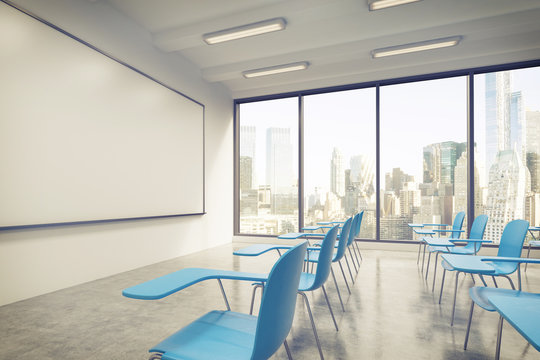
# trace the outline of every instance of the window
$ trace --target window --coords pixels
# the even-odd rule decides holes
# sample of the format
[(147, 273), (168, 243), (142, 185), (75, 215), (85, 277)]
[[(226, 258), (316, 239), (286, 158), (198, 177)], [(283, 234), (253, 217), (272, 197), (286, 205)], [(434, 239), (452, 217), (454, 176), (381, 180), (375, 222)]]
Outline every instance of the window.
[(240, 118), (239, 128), (240, 137), (238, 165), (239, 169), (239, 191), (240, 233), (277, 235), (298, 230), (298, 97), (241, 104), (239, 108)]
[(480, 178), (480, 189), (477, 208), (490, 217), (486, 227), (485, 238), (498, 242), (505, 225), (510, 221), (516, 219), (527, 219), (532, 226), (540, 223), (540, 67), (475, 75), (475, 132), (478, 151), (475, 162)]
[(304, 225), (313, 225), (321, 221), (342, 220), (364, 210), (360, 237), (376, 239), (376, 219), (375, 160), (376, 149), (375, 136), (376, 113), (374, 88), (363, 89), (304, 96)]
[(467, 210), (467, 84), (465, 76), (445, 79), (433, 80), (386, 86), (380, 87), (380, 136), (381, 186), (380, 197), (381, 211), (380, 238), (394, 240), (413, 239), (413, 234), (407, 223), (425, 223), (452, 224), (454, 215), (458, 212)]
[[(238, 107), (236, 129), (239, 134), (237, 164), (237, 231), (241, 234), (277, 234), (300, 231), (300, 225), (313, 225), (320, 221), (343, 220), (360, 211), (365, 211), (359, 238), (382, 240), (412, 240), (414, 235), (408, 223), (432, 223), (451, 224), (458, 211), (467, 212), (463, 228), (467, 228), (468, 217), (485, 213), (489, 217), (484, 238), (498, 242), (506, 224), (513, 219), (527, 219), (533, 227), (540, 225), (540, 74), (539, 60), (531, 63), (460, 71), (451, 74), (431, 75), (417, 79), (391, 80), (334, 89), (271, 100), (236, 100)], [(512, 70), (512, 66), (530, 66)], [(475, 111), (469, 114), (469, 102)]]

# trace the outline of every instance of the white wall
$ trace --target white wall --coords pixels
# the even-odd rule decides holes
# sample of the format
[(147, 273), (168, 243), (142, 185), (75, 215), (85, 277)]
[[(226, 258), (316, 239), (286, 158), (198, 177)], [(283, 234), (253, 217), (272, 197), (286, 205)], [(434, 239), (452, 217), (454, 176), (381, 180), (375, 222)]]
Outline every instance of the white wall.
[[(20, 0), (14, 2), (22, 7), (120, 59), (204, 104), (206, 113), (206, 215), (164, 219), (117, 222), (97, 224), (28, 229), (0, 232), (0, 305), (6, 304), (186, 254), (222, 244), (231, 242), (233, 225), (233, 154), (233, 102), (228, 92), (224, 87), (206, 84), (201, 78), (199, 70), (185, 59), (178, 56), (162, 53), (151, 46), (150, 34), (104, 3), (85, 0)], [(4, 83), (0, 86), (10, 86)]]

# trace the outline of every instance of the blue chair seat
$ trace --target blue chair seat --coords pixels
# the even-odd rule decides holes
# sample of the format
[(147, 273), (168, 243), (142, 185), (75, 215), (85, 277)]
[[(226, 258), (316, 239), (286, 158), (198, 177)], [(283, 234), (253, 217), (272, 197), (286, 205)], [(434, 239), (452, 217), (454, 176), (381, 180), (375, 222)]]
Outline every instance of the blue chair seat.
[(308, 291), (312, 290), (313, 285), (315, 281), (316, 274), (302, 272), (301, 274), (300, 281), (298, 289), (300, 291)]
[(234, 360), (251, 358), (257, 323), (257, 317), (250, 315), (228, 311), (211, 311), (169, 337), (154, 347), (149, 351), (163, 353), (162, 360), (188, 359), (209, 360), (216, 360), (216, 354), (220, 354), (220, 359), (227, 359)]

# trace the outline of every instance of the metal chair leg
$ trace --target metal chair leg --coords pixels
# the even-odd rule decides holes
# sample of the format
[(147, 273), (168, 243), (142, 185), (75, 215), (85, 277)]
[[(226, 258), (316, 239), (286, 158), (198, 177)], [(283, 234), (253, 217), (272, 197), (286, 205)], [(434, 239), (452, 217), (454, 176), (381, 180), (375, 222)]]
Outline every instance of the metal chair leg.
[(350, 248), (352, 248), (352, 252), (354, 253), (358, 266), (358, 270), (360, 268), (361, 264), (360, 260), (358, 256), (357, 247), (354, 240), (353, 239), (353, 244), (352, 242)]
[(484, 287), (488, 287), (488, 286), (482, 274), (479, 274), (479, 276), (484, 286)]
[(333, 271), (332, 265), (330, 268), (333, 279), (337, 292), (341, 305), (343, 313), (345, 310), (341, 295), (340, 296), (340, 292), (335, 275)]
[(324, 285), (321, 286), (321, 287), (325, 297), (328, 307), (334, 323), (337, 332), (338, 331), (339, 331), (337, 323), (335, 319), (334, 314), (332, 310), (331, 305), (328, 298)]
[(256, 293), (256, 290), (259, 288), (261, 288), (261, 291), (263, 291), (263, 285), (257, 284), (255, 284), (252, 293), (252, 297), (251, 302), (249, 314), (252, 315), (253, 313), (254, 301)]
[(417, 266), (419, 263), (420, 255), (421, 251), (422, 241), (419, 241), (418, 253), (417, 258)]
[(352, 263), (356, 273), (358, 273), (358, 268), (355, 261), (354, 257), (351, 251), (350, 246), (348, 246), (347, 249), (349, 253), (349, 255), (351, 258), (351, 263)]
[(320, 356), (321, 360), (324, 360), (322, 349), (320, 342), (315, 325), (312, 314), (308, 299), (305, 293), (301, 292), (298, 292), (303, 298), (306, 306), (314, 334), (316, 342)]
[(361, 261), (363, 261), (363, 260), (360, 249), (356, 240), (353, 241), (354, 245), (355, 244), (357, 251), (358, 249), (358, 254), (360, 258)]
[(498, 285), (496, 281), (494, 276), (492, 276), (492, 279), (494, 284), (497, 289), (498, 287)]
[(471, 305), (468, 322), (466, 334), (464, 342), (464, 350), (468, 349), (467, 348), (468, 341), (470, 332), (470, 328), (471, 326), (473, 313), (474, 307), (474, 301), (471, 300)]
[(495, 359), (498, 360), (500, 359), (500, 355), (501, 341), (503, 325), (503, 318), (504, 317), (500, 316), (498, 326), (498, 330), (496, 348), (496, 352)]
[[(530, 241), (528, 245), (527, 258), (529, 258), (531, 247)], [(525, 271), (524, 269), (525, 273), (527, 271), (527, 267), (528, 263), (526, 263), (525, 266)]]
[(499, 275), (502, 276), (508, 279), (509, 282), (511, 286), (512, 290), (515, 290), (515, 286), (514, 286), (513, 282), (509, 276), (505, 275)]
[(476, 285), (476, 283), (474, 277), (472, 273), (470, 273), (470, 275), (474, 285)]
[(293, 360), (291, 353), (286, 340), (285, 339), (283, 344), (284, 346), (289, 360)]
[(423, 250), (422, 266), (422, 273), (424, 270), (425, 257), (426, 251), (426, 243), (422, 244), (424, 245)]
[(429, 252), (428, 256), (428, 260), (426, 268), (425, 280), (427, 281), (428, 277), (429, 269), (431, 254), (431, 252)]
[(433, 279), (432, 292), (434, 292), (434, 288), (436, 280), (436, 275), (438, 262), (438, 258), (439, 252), (436, 252), (435, 258), (434, 269)]
[(352, 284), (354, 284), (354, 280), (351, 269), (346, 253), (345, 253), (343, 257), (345, 259), (347, 267), (348, 267), (348, 270), (351, 278)]
[(220, 279), (217, 279), (218, 282), (220, 287), (221, 291), (223, 297), (228, 311), (231, 311), (231, 309), (227, 298), (221, 281)]
[(441, 300), (443, 291), (444, 283), (446, 271), (446, 269), (443, 269), (443, 273), (441, 285), (439, 300), (439, 304), (441, 304)]
[(347, 279), (345, 275), (345, 273), (341, 263), (341, 260), (339, 260), (338, 263), (342, 273), (346, 286), (348, 290), (349, 294), (351, 294), (351, 291), (348, 284)]
[(454, 299), (453, 307), (452, 311), (451, 326), (453, 326), (455, 314), (456, 300), (457, 291), (458, 283), (459, 271), (456, 271), (455, 282)]

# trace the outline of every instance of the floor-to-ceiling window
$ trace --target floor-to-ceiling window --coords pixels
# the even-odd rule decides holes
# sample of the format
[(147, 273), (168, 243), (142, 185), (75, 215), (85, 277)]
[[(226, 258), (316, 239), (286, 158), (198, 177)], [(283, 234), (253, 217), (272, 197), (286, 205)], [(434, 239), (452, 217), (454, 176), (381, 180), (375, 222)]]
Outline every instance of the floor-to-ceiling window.
[(475, 130), (477, 149), (475, 163), (479, 177), (479, 189), (476, 204), (477, 209), (489, 216), (485, 237), (490, 240), (499, 241), (505, 225), (513, 219), (526, 219), (533, 225), (540, 225), (540, 67), (505, 71), (474, 75), (475, 96)]
[[(540, 225), (540, 66), (515, 68), (508, 64), (503, 71), (486, 72), (494, 68), (463, 71), (415, 79), (393, 80), (362, 84), (355, 88), (323, 90), (278, 99), (237, 101), (237, 148), (236, 229), (239, 234), (276, 234), (299, 231), (301, 224), (311, 225), (321, 221), (342, 220), (361, 210), (365, 211), (360, 238), (384, 240), (410, 240), (414, 238), (409, 223), (440, 223), (451, 224), (456, 213), (464, 210), (468, 216), (487, 214), (489, 218), (485, 238), (498, 242), (505, 224), (514, 219), (526, 219), (534, 226)], [(465, 218), (464, 229), (472, 218)]]
[(375, 133), (376, 126), (375, 88), (368, 88), (305, 96), (304, 101), (304, 225), (313, 225), (321, 221), (342, 220), (362, 210), (364, 214), (360, 237), (365, 238), (376, 238), (376, 212), (375, 171), (376, 150)]
[(298, 110), (298, 97), (247, 103), (239, 105), (239, 156), (238, 160), (239, 188), (239, 227), (240, 233), (254, 234), (278, 234), (297, 231), (298, 227)]
[(452, 78), (414, 82), (380, 87), (380, 170), (381, 188), (379, 193), (381, 206), (380, 229), (380, 238), (390, 240), (412, 239), (413, 235), (408, 223), (426, 223), (451, 224), (455, 213), (467, 210), (467, 77), (454, 77)]

